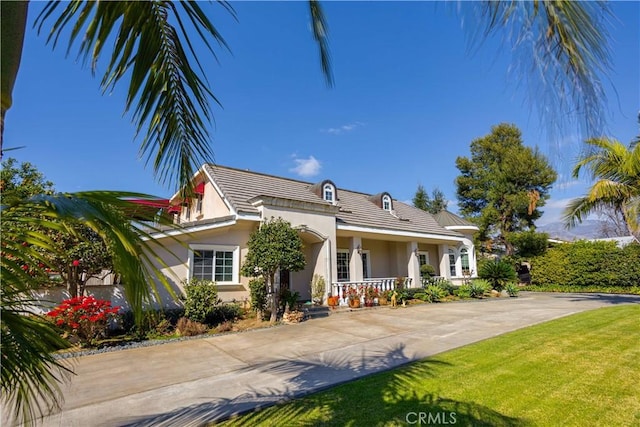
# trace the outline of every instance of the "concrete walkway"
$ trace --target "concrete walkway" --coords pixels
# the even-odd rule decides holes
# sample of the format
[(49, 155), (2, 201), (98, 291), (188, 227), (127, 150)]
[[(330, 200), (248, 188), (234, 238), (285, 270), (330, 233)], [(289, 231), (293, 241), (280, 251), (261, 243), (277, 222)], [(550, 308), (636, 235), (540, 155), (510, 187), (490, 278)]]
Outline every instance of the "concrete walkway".
[(489, 300), (423, 305), (395, 309), (384, 307), (336, 314), (298, 324), (154, 346), (81, 357), (73, 362), (76, 375), (64, 389), (65, 402), (62, 411), (44, 419), (45, 426), (195, 426), (294, 397), (430, 356), (451, 349), (524, 327), (582, 311), (620, 304), (640, 304), (640, 297), (603, 295), (526, 293), (517, 298), (494, 298)]

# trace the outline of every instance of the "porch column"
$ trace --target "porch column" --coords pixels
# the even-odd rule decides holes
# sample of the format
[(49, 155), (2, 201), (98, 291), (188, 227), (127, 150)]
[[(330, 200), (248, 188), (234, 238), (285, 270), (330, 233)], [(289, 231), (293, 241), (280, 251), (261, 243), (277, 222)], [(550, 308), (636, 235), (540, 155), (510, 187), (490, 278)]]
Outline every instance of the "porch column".
[(325, 293), (324, 300), (325, 304), (329, 295), (332, 295), (333, 290), (332, 285), (333, 278), (338, 276), (333, 270), (337, 270), (337, 267), (333, 261), (336, 257), (332, 253), (335, 249), (330, 240), (326, 239), (323, 244), (324, 260), (325, 264), (324, 267), (325, 289)]
[(419, 259), (417, 255), (418, 247), (418, 243), (414, 241), (406, 243), (408, 264), (407, 266), (408, 276), (411, 280), (411, 287), (421, 287), (422, 285), (420, 278), (420, 266)]
[(477, 261), (475, 247), (472, 243), (469, 247), (469, 249), (470, 269), (472, 273), (472, 277), (477, 277), (478, 272), (477, 265)]
[(350, 272), (350, 281), (363, 281), (363, 268), (362, 257), (360, 252), (358, 252), (362, 250), (362, 241), (360, 237), (352, 237), (350, 240), (350, 262), (349, 266)]
[(438, 245), (438, 250), (440, 262), (439, 264), (440, 276), (447, 278), (447, 279), (451, 279), (449, 267), (449, 256), (448, 252), (449, 246), (447, 245)]

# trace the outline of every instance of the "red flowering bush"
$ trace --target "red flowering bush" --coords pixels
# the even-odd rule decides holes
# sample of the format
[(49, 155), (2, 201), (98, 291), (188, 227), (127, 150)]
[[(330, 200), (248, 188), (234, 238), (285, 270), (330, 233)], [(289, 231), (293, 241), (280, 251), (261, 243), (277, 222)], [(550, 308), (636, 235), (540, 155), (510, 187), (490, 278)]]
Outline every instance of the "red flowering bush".
[(121, 307), (111, 307), (110, 301), (97, 299), (92, 296), (80, 296), (65, 300), (57, 307), (46, 314), (57, 325), (70, 335), (76, 337), (82, 343), (89, 343), (98, 338), (106, 336), (106, 333), (109, 320), (115, 316)]

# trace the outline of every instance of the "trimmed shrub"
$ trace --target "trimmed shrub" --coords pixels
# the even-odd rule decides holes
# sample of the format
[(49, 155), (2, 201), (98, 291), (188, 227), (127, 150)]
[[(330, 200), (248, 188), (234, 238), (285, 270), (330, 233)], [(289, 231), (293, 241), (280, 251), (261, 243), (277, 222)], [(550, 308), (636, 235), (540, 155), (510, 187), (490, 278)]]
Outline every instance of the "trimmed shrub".
[(233, 303), (223, 303), (215, 306), (207, 317), (206, 324), (210, 326), (215, 326), (227, 322), (232, 322), (242, 316), (242, 309), (239, 304)]
[(222, 301), (218, 298), (217, 288), (216, 284), (211, 281), (197, 279), (193, 279), (184, 286), (185, 294), (182, 298), (185, 309), (185, 317), (193, 321), (204, 323), (208, 323), (215, 307)]
[(253, 311), (260, 312), (264, 312), (267, 307), (267, 291), (264, 279), (261, 277), (252, 279), (249, 283), (250, 295), (251, 307)]
[(435, 269), (432, 265), (428, 264), (424, 264), (420, 266), (420, 275), (425, 278), (427, 277), (431, 277), (435, 275)]
[(531, 278), (532, 285), (548, 286), (552, 285), (578, 287), (630, 287), (637, 286), (640, 282), (640, 244), (631, 244), (619, 249), (614, 242), (598, 242), (578, 241), (578, 242), (562, 244), (548, 249), (544, 255), (532, 259)]
[(517, 279), (516, 271), (512, 265), (502, 260), (485, 261), (480, 267), (478, 275), (481, 279), (486, 280), (491, 288), (499, 292), (509, 283)]

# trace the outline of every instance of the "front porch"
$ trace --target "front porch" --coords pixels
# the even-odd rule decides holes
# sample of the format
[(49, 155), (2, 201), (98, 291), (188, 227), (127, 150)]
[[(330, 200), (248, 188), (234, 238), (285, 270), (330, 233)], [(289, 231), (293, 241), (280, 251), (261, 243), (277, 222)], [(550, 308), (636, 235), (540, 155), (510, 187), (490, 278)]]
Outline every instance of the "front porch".
[(412, 284), (412, 278), (406, 277), (398, 278), (394, 277), (388, 278), (370, 278), (359, 281), (351, 281), (333, 282), (331, 285), (331, 296), (338, 296), (338, 306), (349, 306), (349, 294), (354, 292), (360, 299), (363, 306), (367, 292), (373, 291), (377, 295), (381, 295), (386, 291), (392, 291), (396, 289), (396, 284), (399, 279), (403, 280), (402, 286), (405, 288), (410, 288)]

